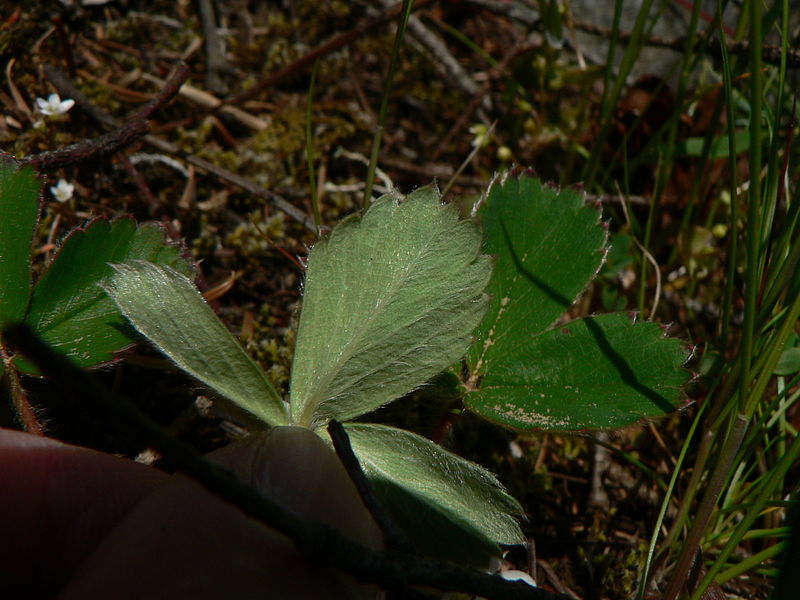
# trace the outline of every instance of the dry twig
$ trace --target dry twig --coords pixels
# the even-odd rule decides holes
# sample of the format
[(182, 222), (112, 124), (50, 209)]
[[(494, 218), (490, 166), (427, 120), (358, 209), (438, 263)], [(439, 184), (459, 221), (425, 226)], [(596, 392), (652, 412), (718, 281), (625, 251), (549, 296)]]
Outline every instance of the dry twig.
[(227, 88), (220, 73), (228, 68), (223, 51), (223, 42), (219, 33), (211, 0), (199, 0), (199, 8), (205, 42), (207, 75), (206, 80), (206, 85), (213, 93), (225, 93)]
[(387, 549), (407, 552), (411, 550), (410, 543), (405, 536), (379, 502), (370, 483), (362, 469), (350, 443), (348, 435), (342, 424), (335, 420), (331, 420), (328, 426), (328, 431), (337, 454), (366, 507), (382, 532)]
[[(433, 33), (416, 15), (410, 15), (407, 25), (413, 41), (440, 73), (444, 77), (452, 81), (466, 93), (472, 96), (479, 93), (478, 86), (469, 74), (453, 56), (447, 47), (438, 36)], [(392, 0), (379, 0), (385, 9), (389, 9), (393, 4)], [(483, 95), (482, 100), (484, 108), (489, 109), (491, 105), (487, 96)]]
[[(320, 46), (275, 72), (266, 75), (249, 88), (227, 100), (224, 104), (240, 104), (255, 97), (262, 91), (273, 86), (287, 76), (313, 64), (317, 60), (350, 44), (368, 32), (397, 18), (401, 14), (402, 3), (398, 3), (394, 7), (371, 19), (365, 21), (352, 29), (335, 36)], [(434, 0), (419, 0), (413, 5), (415, 10), (431, 4)]]
[[(86, 140), (57, 150), (42, 153), (16, 160), (20, 164), (29, 164), (41, 171), (71, 166), (103, 156), (113, 154), (148, 133), (147, 119), (176, 94), (189, 74), (189, 67), (182, 63), (157, 95), (124, 125), (117, 124), (113, 130), (94, 139)], [(96, 117), (96, 111), (87, 111), (91, 116)]]
[[(217, 166), (194, 155), (184, 152), (177, 146), (167, 141), (149, 134), (143, 137), (144, 141), (164, 153), (179, 157), (191, 164), (233, 184), (269, 202), (274, 206), (305, 226), (308, 230), (317, 232), (312, 219), (279, 195), (260, 187), (247, 179), (228, 170)], [(119, 121), (93, 105), (88, 99), (72, 82), (64, 73), (49, 65), (44, 68), (47, 77), (59, 91), (61, 95), (73, 98), (79, 107), (96, 121), (108, 128), (120, 128)], [(141, 111), (147, 111), (146, 107)]]

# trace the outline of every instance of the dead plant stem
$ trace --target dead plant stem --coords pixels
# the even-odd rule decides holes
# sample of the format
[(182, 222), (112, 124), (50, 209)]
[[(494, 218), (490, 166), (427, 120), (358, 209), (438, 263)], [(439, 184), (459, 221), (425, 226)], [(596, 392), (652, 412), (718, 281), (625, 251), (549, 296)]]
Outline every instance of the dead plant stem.
[[(181, 158), (190, 164), (229, 182), (272, 204), (276, 208), (282, 211), (303, 225), (312, 232), (317, 231), (312, 218), (308, 216), (279, 195), (262, 188), (244, 177), (181, 150), (178, 146), (151, 134), (142, 136), (144, 141), (158, 150)], [(48, 78), (63, 96), (74, 98), (78, 106), (99, 123), (108, 128), (119, 128), (120, 124), (118, 120), (93, 105), (88, 99), (63, 72), (49, 65), (45, 67), (45, 72)], [(145, 111), (146, 107), (139, 114)]]

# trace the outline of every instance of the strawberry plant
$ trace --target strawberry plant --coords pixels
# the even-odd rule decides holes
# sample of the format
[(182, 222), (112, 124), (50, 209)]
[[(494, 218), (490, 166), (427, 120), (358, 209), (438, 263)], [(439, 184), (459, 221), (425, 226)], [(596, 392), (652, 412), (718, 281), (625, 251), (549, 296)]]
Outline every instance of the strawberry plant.
[(459, 373), (464, 406), (485, 418), (516, 429), (572, 431), (614, 428), (663, 415), (677, 408), (688, 373), (681, 368), (687, 354), (678, 340), (665, 337), (660, 326), (621, 314), (595, 316), (560, 324), (559, 319), (597, 273), (605, 256), (607, 235), (596, 209), (586, 205), (578, 192), (547, 188), (535, 179), (524, 175), (493, 185), (475, 215), (484, 228), (460, 219), (454, 206), (442, 204), (435, 186), (420, 188), (403, 199), (396, 192), (383, 196), (361, 215), (348, 217), (310, 251), (289, 393), (285, 399), (214, 314), (187, 276), (171, 266), (145, 260), (115, 261), (113, 275), (100, 283), (131, 325), (181, 368), (216, 391), (239, 418), (256, 427), (303, 426), (326, 438), (324, 426), (331, 418), (343, 421), (355, 452), (383, 503), (420, 551), (478, 565), (499, 554), (501, 545), (524, 541), (516, 518), (521, 509), (490, 472), (407, 430), (354, 420), (415, 390), (444, 370)]

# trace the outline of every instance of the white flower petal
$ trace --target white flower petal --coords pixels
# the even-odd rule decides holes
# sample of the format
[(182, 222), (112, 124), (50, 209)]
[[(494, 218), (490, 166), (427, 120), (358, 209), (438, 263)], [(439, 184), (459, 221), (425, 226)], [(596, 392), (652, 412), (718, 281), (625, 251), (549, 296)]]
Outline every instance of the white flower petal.
[(62, 203), (66, 202), (72, 198), (74, 191), (74, 185), (60, 178), (56, 186), (51, 186), (50, 190), (57, 201)]
[(74, 106), (75, 102), (73, 99), (66, 99), (62, 101), (59, 95), (54, 93), (49, 95), (48, 99), (36, 98), (37, 105), (41, 113), (47, 116), (51, 116), (64, 114), (70, 110)]

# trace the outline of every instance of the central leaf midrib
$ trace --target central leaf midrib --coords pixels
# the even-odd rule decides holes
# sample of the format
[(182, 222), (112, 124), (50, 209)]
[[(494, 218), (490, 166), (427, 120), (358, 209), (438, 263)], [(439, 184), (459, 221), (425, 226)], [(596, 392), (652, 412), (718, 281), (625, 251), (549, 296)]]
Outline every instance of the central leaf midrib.
[[(347, 361), (355, 354), (354, 349), (360, 345), (355, 342), (360, 342), (379, 315), (392, 303), (388, 300), (384, 305), (384, 309), (380, 311), (373, 311), (369, 317), (363, 320), (364, 325), (358, 329), (349, 342), (345, 344), (343, 351), (326, 378), (319, 382), (316, 393), (311, 396), (304, 406), (299, 419), (300, 424), (310, 424), (312, 415), (325, 400), (326, 392)], [(390, 286), (385, 298), (392, 299), (396, 294), (397, 290), (406, 280), (411, 270), (411, 266), (415, 265), (427, 249), (436, 234), (432, 234), (422, 247), (413, 260), (408, 262), (401, 276), (396, 279), (396, 283)]]
[[(49, 310), (38, 315), (38, 318), (35, 324), (29, 321), (30, 325), (35, 325), (35, 330), (40, 334), (57, 329), (65, 323), (74, 319), (76, 315), (87, 312), (103, 301), (104, 297), (101, 293), (89, 299), (86, 299), (78, 303), (76, 307), (68, 311), (59, 311), (56, 304)], [(102, 314), (96, 315), (92, 320), (114, 313), (113, 308)]]
[[(502, 352), (493, 347), (499, 344), (502, 339), (507, 337), (510, 328), (499, 328), (498, 324), (505, 319), (509, 318), (507, 312), (516, 312), (513, 307), (523, 302), (523, 296), (514, 292), (523, 277), (515, 266), (510, 283), (496, 294), (500, 297), (506, 296), (514, 299), (511, 306), (506, 310), (499, 306), (496, 311), (489, 327), (485, 329), (486, 335), (494, 329), (495, 333), (491, 340), (491, 347), (482, 347), (475, 365), (483, 365), (484, 371), (488, 354), (498, 352), (502, 355), (513, 354), (517, 347), (504, 348)], [(539, 248), (550, 246), (553, 237), (562, 233), (558, 229), (552, 228), (545, 231), (541, 236), (542, 238), (534, 248), (526, 248), (524, 254), (525, 259), (521, 261), (523, 267), (528, 268), (531, 256), (535, 256)], [(525, 286), (523, 281), (523, 293), (527, 295), (531, 286)], [(540, 331), (546, 330), (550, 326), (546, 323)], [(528, 245), (523, 240), (519, 245), (524, 247)], [(512, 244), (519, 240), (511, 239)], [(523, 232), (526, 237), (529, 232)], [(567, 311), (568, 306), (562, 310)]]
[[(407, 347), (406, 350), (390, 358), (385, 359), (382, 363), (365, 372), (353, 383), (352, 387), (363, 382), (386, 368), (386, 366), (396, 361), (401, 358), (405, 357), (414, 353), (422, 347), (426, 345), (425, 343), (432, 338), (440, 335), (440, 331), (434, 331), (427, 336), (421, 339), (415, 345)], [(425, 315), (430, 314), (433, 310), (425, 311)], [(351, 417), (342, 417), (346, 419)]]
[[(37, 331), (43, 332), (55, 329), (74, 316), (91, 308), (104, 298), (104, 294), (99, 292), (99, 286), (111, 276), (112, 272), (108, 265), (121, 259), (123, 263), (132, 258), (130, 255), (135, 248), (137, 230), (133, 229), (128, 237), (121, 236), (107, 252), (107, 259), (99, 270), (99, 277), (85, 277), (85, 283), (98, 285), (98, 295), (86, 297), (83, 293), (71, 294), (70, 300), (76, 297), (84, 296), (84, 300), (79, 300), (76, 307), (67, 312), (61, 311), (60, 307), (65, 303), (65, 295), (45, 294), (42, 307), (34, 313), (29, 312), (26, 321), (33, 316), (37, 318)], [(90, 245), (98, 239), (102, 239), (102, 235), (114, 236), (119, 221), (108, 223), (100, 220), (97, 225), (93, 223), (75, 234), (82, 236), (72, 243), (77, 245), (77, 249), (73, 248), (73, 256), (80, 256), (81, 244)], [(60, 252), (53, 260), (40, 280), (34, 287), (28, 311), (36, 303), (37, 289), (40, 297), (52, 278), (51, 269), (59, 264), (55, 261), (77, 262), (75, 258), (70, 257), (65, 260)], [(73, 285), (83, 288), (80, 281), (72, 281)], [(97, 231), (105, 225), (106, 231)]]

